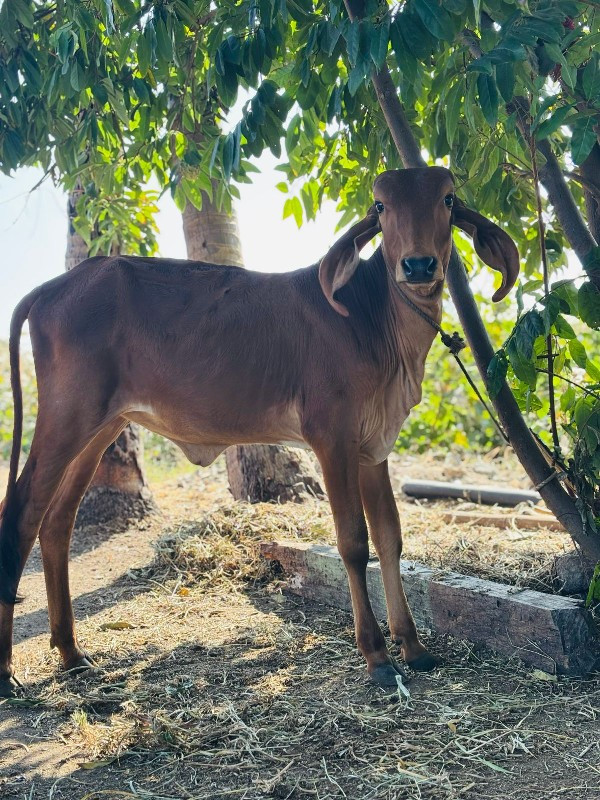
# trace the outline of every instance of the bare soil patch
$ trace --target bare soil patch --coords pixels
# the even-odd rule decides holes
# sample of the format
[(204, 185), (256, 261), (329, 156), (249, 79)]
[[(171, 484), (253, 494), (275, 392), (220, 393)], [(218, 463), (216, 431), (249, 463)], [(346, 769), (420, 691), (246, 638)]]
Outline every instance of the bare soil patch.
[[(0, 797), (13, 799), (188, 798), (336, 798), (425, 798), (585, 800), (596, 796), (600, 777), (600, 675), (586, 680), (556, 679), (445, 638), (424, 635), (443, 667), (430, 675), (413, 675), (409, 699), (371, 687), (355, 647), (350, 615), (283, 594), (281, 576), (270, 573), (256, 552), (268, 521), (276, 535), (332, 541), (328, 504), (315, 502), (299, 506), (242, 506), (229, 500), (222, 464), (151, 485), (162, 514), (117, 534), (109, 528), (87, 527), (75, 533), (71, 574), (80, 638), (101, 668), (95, 674), (73, 677), (57, 671), (57, 656), (49, 650), (43, 579), (35, 551), (21, 586), (27, 598), (16, 614), (16, 667), (28, 690), (20, 701), (0, 704)], [(566, 535), (453, 525), (439, 522), (441, 504), (401, 502), (407, 557), (479, 574), (549, 585), (541, 566), (571, 542)], [(393, 471), (396, 490), (403, 476), (528, 486), (511, 461), (412, 459), (397, 457)]]

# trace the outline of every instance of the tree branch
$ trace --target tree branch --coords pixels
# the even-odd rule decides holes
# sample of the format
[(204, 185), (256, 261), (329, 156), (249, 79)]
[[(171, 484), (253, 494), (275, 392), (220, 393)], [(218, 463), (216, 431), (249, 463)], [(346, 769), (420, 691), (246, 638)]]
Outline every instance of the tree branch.
[[(537, 141), (537, 149), (545, 157), (545, 164), (539, 167), (540, 178), (547, 192), (548, 196), (567, 239), (570, 245), (582, 263), (592, 248), (596, 246), (596, 242), (579, 211), (563, 174), (559, 163), (548, 140)], [(508, 113), (516, 112), (518, 128), (529, 145), (531, 141), (529, 104), (525, 97), (515, 96), (506, 106)]]
[(584, 194), (585, 198), (587, 219), (590, 230), (596, 240), (600, 245), (600, 145), (596, 142), (590, 153), (580, 166), (581, 181), (584, 185), (585, 190)]
[(372, 81), (381, 107), (404, 167), (425, 167), (426, 163), (421, 153), (420, 147), (412, 131), (408, 122), (387, 66), (385, 63), (381, 70), (372, 74)]

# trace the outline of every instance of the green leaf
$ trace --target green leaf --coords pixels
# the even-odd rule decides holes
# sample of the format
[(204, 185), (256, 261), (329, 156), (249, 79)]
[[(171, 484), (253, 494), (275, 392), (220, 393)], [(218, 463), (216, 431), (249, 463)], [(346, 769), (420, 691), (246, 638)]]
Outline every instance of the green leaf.
[(486, 120), (491, 127), (495, 127), (498, 120), (498, 94), (494, 78), (490, 75), (480, 73), (477, 78), (477, 89), (482, 111)]
[(348, 57), (351, 65), (355, 66), (357, 62), (359, 52), (360, 40), (360, 22), (357, 20), (353, 20), (348, 27), (346, 38)]
[(507, 348), (507, 354), (516, 377), (532, 389), (535, 389), (537, 381), (537, 373), (533, 362), (522, 357), (517, 345), (514, 336), (509, 342)]
[(301, 109), (306, 110), (313, 108), (316, 100), (323, 86), (317, 74), (313, 71), (308, 87), (300, 86), (298, 89), (296, 98)]
[(458, 81), (449, 91), (446, 100), (446, 136), (449, 147), (452, 147), (457, 130), (458, 122), (462, 105), (463, 85), (463, 81)]
[(569, 385), (565, 391), (561, 394), (560, 399), (560, 407), (563, 412), (568, 411), (574, 404), (576, 400), (576, 394), (575, 390), (573, 386)]
[(506, 376), (508, 365), (505, 351), (501, 349), (494, 355), (489, 364), (487, 370), (487, 388), (489, 396), (492, 400), (496, 398), (504, 383)]
[(37, 62), (31, 53), (27, 51), (23, 51), (23, 67), (27, 80), (31, 86), (34, 93), (39, 92), (42, 84), (42, 76)]
[(538, 337), (544, 334), (545, 328), (544, 321), (540, 313), (537, 310), (533, 309), (524, 314), (519, 321), (514, 331), (513, 339), (519, 352), (523, 359), (528, 360), (532, 357), (534, 342)]
[(412, 84), (416, 79), (418, 71), (417, 61), (411, 51), (406, 47), (402, 31), (400, 25), (400, 20), (398, 16), (392, 24), (390, 28), (390, 36), (397, 64), (401, 71), (404, 78)]
[(229, 181), (231, 176), (233, 166), (235, 151), (235, 143), (233, 134), (229, 133), (225, 138), (222, 157), (223, 163), (223, 170), (226, 181)]
[(153, 66), (155, 60), (156, 50), (156, 35), (154, 26), (151, 20), (146, 25), (144, 29), (143, 37), (146, 41), (149, 61), (149, 67)]
[(502, 97), (505, 102), (509, 102), (512, 98), (514, 94), (515, 82), (515, 73), (514, 64), (507, 62), (496, 65), (496, 80), (498, 88)]
[(173, 61), (173, 48), (172, 41), (164, 21), (160, 18), (155, 22), (155, 27), (157, 47), (158, 56), (169, 65)]
[(572, 127), (571, 148), (571, 155), (575, 164), (581, 164), (587, 157), (591, 151), (596, 141), (596, 134), (594, 130), (595, 118), (589, 115), (575, 122)]
[(558, 315), (560, 310), (560, 299), (552, 294), (543, 300), (544, 306), (541, 315), (544, 326), (544, 335), (548, 334)]
[(549, 118), (541, 122), (535, 133), (536, 139), (539, 140), (546, 138), (557, 130), (564, 122), (567, 116), (571, 110), (571, 106), (562, 106), (555, 111)]
[(348, 90), (353, 97), (356, 93), (356, 92), (360, 86), (363, 82), (365, 77), (363, 69), (361, 64), (357, 64), (351, 71), (347, 82)]
[(414, 8), (421, 19), (426, 29), (432, 33), (436, 38), (448, 41), (453, 41), (456, 32), (454, 24), (452, 19), (448, 12), (435, 0), (414, 0)]
[(573, 360), (579, 367), (584, 368), (586, 367), (587, 359), (586, 349), (582, 343), (577, 339), (571, 339), (569, 342), (569, 351)]
[(266, 47), (266, 36), (262, 27), (255, 32), (252, 42), (252, 58), (257, 71), (262, 72), (264, 62)]
[(593, 362), (588, 358), (586, 364), (585, 369), (587, 373), (595, 382), (600, 383), (600, 368)]
[(563, 316), (559, 314), (556, 319), (554, 323), (554, 327), (556, 334), (562, 338), (571, 340), (576, 338), (576, 335), (571, 325), (565, 320)]
[(180, 182), (176, 183), (174, 190), (172, 186), (172, 195), (176, 206), (179, 211), (182, 212), (184, 211), (186, 204), (186, 200), (185, 193), (182, 186)]
[(586, 281), (580, 287), (578, 293), (578, 304), (580, 317), (588, 326), (595, 329), (600, 328), (600, 290), (595, 284), (590, 281)]
[(578, 291), (571, 279), (554, 282), (551, 287), (551, 297), (557, 298), (560, 304), (560, 310), (574, 316), (579, 316), (577, 295)]
[(589, 100), (597, 102), (600, 96), (600, 57), (596, 51), (591, 57), (583, 71), (582, 78), (582, 85), (584, 96)]
[(370, 55), (377, 69), (381, 68), (385, 60), (387, 53), (389, 38), (389, 34), (390, 22), (389, 15), (385, 15), (380, 25), (375, 26), (371, 35), (370, 50)]
[(294, 196), (286, 200), (284, 204), (283, 215), (284, 219), (293, 215), (293, 216), (299, 229), (302, 224), (303, 214), (302, 205), (298, 197)]
[(133, 77), (133, 87), (136, 94), (138, 98), (141, 102), (150, 103), (151, 99), (150, 92), (148, 87), (144, 80), (138, 77)]
[(151, 45), (148, 37), (143, 35), (138, 37), (137, 44), (137, 56), (139, 68), (142, 75), (146, 74), (149, 68), (151, 60)]
[(30, 4), (27, 0), (13, 0), (12, 5), (13, 10), (16, 17), (21, 24), (23, 26), (29, 29), (33, 29), (35, 24), (33, 13)]
[(562, 66), (561, 76), (567, 86), (571, 89), (575, 89), (577, 81), (577, 65), (571, 64), (564, 62)]
[(113, 0), (104, 0), (104, 4), (105, 10), (104, 17), (106, 28), (108, 33), (112, 33), (115, 28), (114, 24), (113, 9)]
[(470, 62), (467, 67), (467, 71), (472, 72), (479, 72), (491, 75), (493, 74), (493, 64), (486, 53)]
[(225, 76), (225, 60), (223, 56), (223, 44), (217, 50), (215, 54), (215, 69), (217, 73), (221, 76)]
[(460, 14), (464, 13), (467, 4), (467, 0), (445, 0), (444, 6), (450, 13), (455, 14)]
[(306, 88), (308, 85), (310, 80), (311, 72), (310, 62), (309, 62), (308, 58), (303, 58), (300, 69), (300, 76), (302, 84)]

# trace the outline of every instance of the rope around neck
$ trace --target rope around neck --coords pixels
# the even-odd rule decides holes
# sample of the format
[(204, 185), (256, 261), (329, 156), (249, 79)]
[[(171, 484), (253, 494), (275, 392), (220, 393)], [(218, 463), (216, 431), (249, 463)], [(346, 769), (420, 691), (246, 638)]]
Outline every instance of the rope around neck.
[(373, 255), (384, 264), (387, 273), (395, 290), (404, 303), (433, 328), (438, 332), (443, 343), (452, 354), (471, 388), (487, 412), (495, 426), (506, 443), (510, 444), (509, 438), (498, 420), (483, 397), (467, 370), (458, 353), (468, 346), (462, 337), (456, 330), (450, 335), (444, 331), (441, 325), (411, 300), (400, 287), (390, 270), (379, 247)]

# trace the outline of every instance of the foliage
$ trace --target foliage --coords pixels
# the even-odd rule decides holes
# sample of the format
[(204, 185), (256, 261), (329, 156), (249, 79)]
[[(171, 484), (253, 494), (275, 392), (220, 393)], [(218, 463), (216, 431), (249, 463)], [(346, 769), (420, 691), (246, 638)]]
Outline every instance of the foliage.
[[(464, 202), (500, 222), (518, 243), (525, 275), (518, 292), (518, 322), (490, 367), (490, 390), (493, 395), (506, 373), (522, 408), (537, 421), (549, 411), (539, 372), (548, 340), (554, 350), (554, 368), (566, 388), (561, 394), (562, 454), (585, 502), (593, 505), (599, 474), (600, 443), (597, 342), (585, 338), (600, 325), (600, 251), (588, 248), (581, 254), (583, 277), (572, 283), (559, 283), (573, 237), (553, 206), (546, 207), (544, 239), (554, 283), (550, 292), (541, 293), (542, 274), (530, 135), (547, 148), (537, 154), (541, 171), (555, 158), (561, 180), (576, 209), (585, 215), (584, 191), (600, 193), (600, 187), (584, 176), (589, 160), (600, 156), (598, 138), (600, 119), (600, 10), (598, 4), (547, 0), (455, 0), (442, 4), (428, 0), (411, 0), (391, 5), (383, 0), (366, 0), (363, 19), (350, 21), (341, 0), (198, 0), (90, 0), (53, 3), (43, 0), (6, 0), (0, 11), (0, 162), (5, 172), (25, 163), (40, 163), (68, 187), (79, 181), (86, 194), (79, 213), (91, 225), (96, 212), (93, 197), (136, 191), (152, 176), (171, 191), (179, 207), (211, 197), (226, 207), (253, 169), (249, 160), (268, 148), (281, 162), (284, 213), (300, 223), (315, 216), (324, 197), (334, 198), (342, 212), (341, 226), (370, 206), (372, 176), (380, 170), (402, 165), (369, 78), (387, 62), (413, 132), (430, 160), (451, 166)], [(249, 97), (237, 119), (229, 112), (242, 88)], [(122, 225), (104, 205), (106, 227)]]

